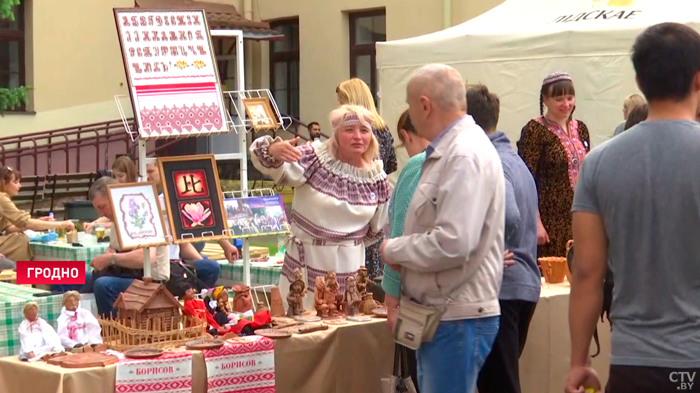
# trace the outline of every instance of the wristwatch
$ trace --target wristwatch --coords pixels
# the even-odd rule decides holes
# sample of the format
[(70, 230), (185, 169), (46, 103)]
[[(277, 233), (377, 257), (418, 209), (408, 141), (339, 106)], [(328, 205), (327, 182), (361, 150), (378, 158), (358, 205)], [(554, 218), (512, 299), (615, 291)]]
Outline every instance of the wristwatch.
[(111, 266), (117, 266), (116, 259), (116, 254), (111, 254), (111, 263), (110, 261)]

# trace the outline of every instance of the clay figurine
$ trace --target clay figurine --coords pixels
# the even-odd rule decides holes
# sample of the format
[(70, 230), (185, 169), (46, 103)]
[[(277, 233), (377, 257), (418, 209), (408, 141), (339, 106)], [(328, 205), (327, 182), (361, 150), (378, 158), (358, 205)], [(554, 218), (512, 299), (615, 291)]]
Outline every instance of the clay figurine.
[(338, 305), (342, 300), (342, 295), (339, 294), (339, 285), (336, 276), (336, 272), (330, 271), (326, 277), (324, 298), (328, 306), (330, 316), (335, 317), (339, 309)]
[(322, 317), (329, 317), (329, 305), (327, 301), (325, 296), (326, 288), (325, 281), (324, 277), (320, 276), (316, 277), (314, 301), (314, 306), (317, 312), (317, 316)]
[(302, 298), (306, 296), (307, 292), (307, 287), (305, 282), (303, 279), (303, 274), (300, 268), (295, 268), (293, 272), (294, 280), (296, 281), (300, 281), (303, 287), (301, 292), (302, 296)]
[(231, 288), (234, 292), (233, 309), (234, 312), (243, 314), (253, 309), (250, 288), (249, 286), (242, 285), (238, 285)]
[(303, 304), (305, 285), (302, 280), (295, 280), (290, 286), (289, 293), (287, 297), (288, 306), (287, 316), (292, 317), (302, 315), (304, 311)]
[(373, 310), (377, 308), (377, 304), (373, 299), (373, 293), (369, 292), (366, 292), (366, 293), (362, 295), (363, 302), (362, 303), (361, 311), (366, 315), (373, 315)]
[(35, 361), (46, 357), (56, 353), (62, 353), (64, 350), (58, 335), (51, 325), (38, 316), (38, 304), (35, 302), (28, 302), (24, 307), (23, 311), (25, 319), (21, 323), (18, 329), (20, 337), (20, 358), (31, 361)]
[(367, 268), (363, 266), (359, 270), (356, 277), (357, 287), (360, 294), (363, 295), (366, 293), (367, 289), (372, 283), (368, 277)]
[(79, 308), (80, 294), (76, 291), (69, 291), (64, 293), (62, 303), (63, 307), (57, 322), (58, 330), (58, 335), (63, 346), (68, 349), (80, 348), (84, 346), (88, 346), (95, 347), (103, 343), (101, 335), (101, 327), (96, 319), (91, 312), (83, 308)]
[(346, 279), (346, 290), (344, 295), (345, 311), (346, 315), (351, 316), (358, 314), (360, 310), (359, 310), (362, 299), (357, 287), (356, 279), (352, 276), (348, 276)]
[(270, 312), (271, 316), (284, 316), (285, 314), (284, 308), (283, 301), (279, 287), (273, 286), (270, 291), (270, 302), (271, 308)]
[(338, 283), (338, 279), (334, 271), (330, 271), (326, 276), (326, 299), (329, 305), (332, 303), (334, 307), (331, 307), (331, 316), (335, 316), (336, 312), (342, 310), (343, 306), (343, 295), (340, 294), (340, 286)]

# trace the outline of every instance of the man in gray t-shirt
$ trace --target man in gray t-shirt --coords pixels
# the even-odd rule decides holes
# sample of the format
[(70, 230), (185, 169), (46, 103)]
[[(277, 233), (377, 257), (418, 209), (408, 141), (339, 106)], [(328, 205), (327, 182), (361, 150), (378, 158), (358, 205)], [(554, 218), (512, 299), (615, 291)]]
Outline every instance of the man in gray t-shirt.
[(700, 106), (700, 35), (684, 25), (667, 23), (650, 27), (636, 39), (632, 57), (640, 88), (649, 101), (649, 119), (591, 151), (584, 160), (576, 188), (573, 205), (573, 234), (576, 247), (570, 303), (571, 369), (566, 385), (566, 392), (574, 392), (580, 387), (601, 389), (595, 373), (588, 365), (588, 348), (601, 309), (606, 262), (614, 275), (614, 284), (611, 319), (613, 325), (611, 367), (606, 393), (700, 391), (700, 352), (700, 124), (694, 120)]

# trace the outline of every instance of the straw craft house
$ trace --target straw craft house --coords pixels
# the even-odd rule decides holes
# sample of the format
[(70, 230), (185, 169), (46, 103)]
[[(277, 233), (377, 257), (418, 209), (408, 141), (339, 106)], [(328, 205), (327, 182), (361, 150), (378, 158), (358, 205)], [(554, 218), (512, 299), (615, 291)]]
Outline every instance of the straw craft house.
[(135, 279), (125, 292), (121, 293), (115, 302), (114, 307), (118, 312), (117, 319), (121, 325), (132, 328), (159, 331), (165, 331), (178, 328), (182, 306), (162, 284), (152, 283), (146, 283)]

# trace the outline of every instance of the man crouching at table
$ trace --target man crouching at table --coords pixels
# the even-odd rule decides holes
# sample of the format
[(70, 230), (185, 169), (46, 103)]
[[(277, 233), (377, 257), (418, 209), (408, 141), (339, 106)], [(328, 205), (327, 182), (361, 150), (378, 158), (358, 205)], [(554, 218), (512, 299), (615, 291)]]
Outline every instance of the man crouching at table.
[(505, 206), (505, 182), (500, 158), (486, 134), (466, 112), (466, 94), (462, 76), (452, 67), (434, 64), (425, 66), (415, 73), (407, 85), (407, 98), (410, 118), (420, 136), (430, 141), (418, 186), (409, 206), (402, 236), (385, 241), (380, 248), (385, 263), (402, 274), (402, 290), (394, 336), (398, 343), (417, 350), (419, 389), (421, 393), (462, 392), (475, 393), (478, 374), (492, 346), (498, 331), (500, 310), (498, 298), (503, 272)]
[[(98, 311), (101, 316), (117, 316), (113, 305), (120, 293), (125, 291), (135, 279), (143, 279), (144, 254), (142, 248), (124, 252), (119, 251), (119, 243), (113, 225), (110, 229), (110, 246), (103, 254), (92, 259), (90, 265), (94, 269), (91, 285), (95, 295)], [(101, 177), (94, 182), (90, 188), (88, 196), (98, 214), (114, 222), (114, 215), (108, 198), (107, 187), (111, 184), (118, 184), (115, 179), (108, 177)], [(167, 246), (150, 247), (150, 259), (152, 263), (152, 275), (153, 281), (163, 283), (169, 279), (169, 251)]]

